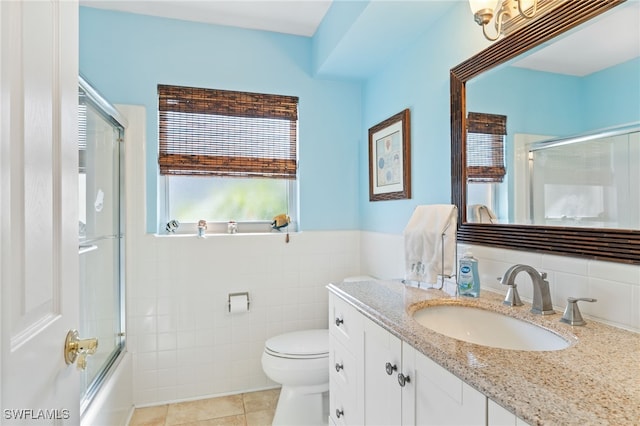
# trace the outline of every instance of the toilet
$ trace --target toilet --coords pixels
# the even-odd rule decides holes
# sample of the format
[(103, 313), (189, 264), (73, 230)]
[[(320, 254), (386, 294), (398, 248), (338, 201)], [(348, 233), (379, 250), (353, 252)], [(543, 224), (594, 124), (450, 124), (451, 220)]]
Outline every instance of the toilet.
[(326, 425), (328, 420), (329, 360), (329, 338), (327, 329), (297, 331), (283, 334), (271, 338), (266, 341), (262, 357), (262, 366), (265, 373), (271, 380), (282, 385), (272, 425), (277, 426), (292, 425)]
[[(286, 333), (271, 338), (266, 341), (261, 361), (264, 373), (273, 381), (282, 385), (273, 421), (271, 426), (306, 426), (327, 425), (329, 413), (329, 329), (313, 329)], [(344, 282), (376, 280), (370, 276), (345, 277)]]

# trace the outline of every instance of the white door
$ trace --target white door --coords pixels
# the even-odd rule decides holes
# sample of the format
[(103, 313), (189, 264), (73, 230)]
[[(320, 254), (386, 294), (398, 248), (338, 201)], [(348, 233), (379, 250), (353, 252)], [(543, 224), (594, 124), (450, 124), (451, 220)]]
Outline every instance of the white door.
[(63, 350), (67, 331), (78, 327), (78, 161), (77, 140), (78, 2), (66, 0), (4, 1), (0, 1), (0, 224), (1, 328), (0, 332), (1, 420), (2, 424), (79, 424), (79, 375), (75, 365), (68, 366), (64, 361)]

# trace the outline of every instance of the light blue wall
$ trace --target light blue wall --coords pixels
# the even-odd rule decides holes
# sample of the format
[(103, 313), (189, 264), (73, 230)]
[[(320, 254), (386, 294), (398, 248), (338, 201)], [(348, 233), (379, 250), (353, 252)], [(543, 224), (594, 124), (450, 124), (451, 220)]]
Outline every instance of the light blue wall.
[(366, 142), (361, 145), (359, 155), (361, 167), (359, 192), (361, 229), (389, 233), (401, 233), (416, 206), (422, 204), (451, 204), (450, 103), (450, 69), (488, 45), (479, 27), (474, 22), (467, 2), (459, 2), (455, 7), (433, 24), (413, 43), (407, 46), (376, 76), (368, 80), (365, 86), (363, 102), (363, 120), (362, 141), (368, 141), (368, 128), (408, 107), (411, 113), (412, 183), (412, 198), (408, 200), (370, 202), (368, 194), (368, 150)]
[(509, 138), (515, 133), (543, 134), (558, 136), (571, 136), (640, 120), (640, 57), (584, 77), (556, 74), (513, 67), (504, 68), (473, 80), (467, 86), (467, 110), (508, 115), (507, 126)]
[(151, 17), (82, 7), (80, 11), (80, 71), (111, 103), (144, 105), (147, 109), (146, 142), (147, 192), (147, 232), (155, 232), (158, 200), (157, 189), (157, 83), (299, 96), (300, 228), (306, 230), (358, 229), (358, 170), (353, 164), (358, 155), (361, 135), (361, 84), (352, 82), (323, 80), (312, 77), (311, 38)]
[(313, 66), (316, 71), (320, 69), (340, 43), (344, 36), (348, 33), (354, 22), (358, 17), (366, 8), (369, 2), (365, 1), (339, 0), (333, 0), (332, 4), (312, 39), (312, 44)]
[[(450, 144), (450, 101), (449, 70), (489, 45), (472, 19), (467, 2), (461, 2), (409, 46), (375, 76), (366, 81), (363, 97), (363, 141), (367, 140), (367, 129), (407, 107), (411, 109), (412, 177), (412, 200), (368, 202), (368, 158), (367, 143), (360, 147), (360, 216), (362, 229), (390, 233), (401, 233), (416, 205), (423, 204), (451, 203), (450, 167), (451, 159)], [(479, 108), (487, 107), (491, 112), (509, 114), (508, 131), (570, 135), (583, 132), (598, 121), (584, 112), (589, 98), (584, 93), (584, 82), (572, 77), (558, 76), (548, 85), (543, 85), (539, 77), (526, 70), (520, 70), (518, 75), (512, 74), (500, 85), (481, 95), (485, 101)], [(625, 87), (599, 88), (620, 98), (622, 103), (637, 101), (634, 110), (638, 107), (637, 68), (630, 67), (635, 83)], [(537, 117), (550, 127), (541, 128), (538, 122), (527, 117)], [(568, 105), (582, 105), (579, 109), (566, 107), (566, 100), (572, 101)], [(600, 116), (603, 122), (612, 119)], [(527, 95), (527, 103), (520, 101)], [(509, 82), (518, 82), (518, 87)]]
[(573, 135), (581, 132), (583, 128), (581, 78), (512, 67), (508, 67), (473, 80), (467, 86), (467, 111), (507, 115), (507, 131), (509, 140), (517, 133), (537, 134), (561, 136)]
[[(81, 8), (80, 70), (111, 102), (142, 104), (151, 112), (147, 128), (148, 230), (155, 230), (157, 172), (156, 167), (156, 84), (163, 83), (293, 95), (300, 96), (300, 215), (302, 230), (357, 229), (400, 234), (417, 204), (451, 203), (449, 70), (489, 45), (472, 18), (467, 1), (460, 0), (449, 6), (446, 13), (434, 21), (425, 16), (424, 32), (413, 40), (398, 46), (395, 53), (361, 84), (352, 79), (322, 80), (316, 74), (348, 28), (348, 21), (358, 18), (368, 2), (339, 1), (332, 6), (314, 39)], [(513, 74), (506, 79), (527, 84), (515, 86), (534, 95), (526, 104), (519, 103), (519, 113), (509, 112), (509, 132), (541, 133), (534, 121), (518, 118), (542, 115), (554, 134), (572, 134), (582, 132), (585, 124), (611, 121), (593, 112), (583, 116), (582, 122), (573, 120), (578, 110), (560, 107), (560, 98), (575, 97), (582, 105), (593, 104), (599, 100), (598, 90), (617, 94), (623, 106), (637, 116), (638, 79), (633, 86), (604, 87), (599, 80), (609, 76), (595, 75), (586, 82), (579, 83), (570, 77), (558, 77), (551, 88), (541, 89), (537, 77), (522, 69), (519, 75)], [(406, 108), (411, 110), (412, 197), (408, 200), (369, 202), (368, 128)], [(512, 89), (481, 94), (491, 112), (506, 113), (505, 105), (521, 97)], [(595, 87), (592, 97), (580, 97), (581, 84)], [(639, 64), (637, 60), (628, 65), (625, 73), (638, 73)], [(419, 6), (415, 13), (423, 13)]]
[(636, 58), (619, 65), (590, 75), (584, 79), (583, 85), (585, 109), (584, 113), (586, 126), (585, 130), (590, 130), (604, 128), (616, 125), (640, 121), (640, 58)]

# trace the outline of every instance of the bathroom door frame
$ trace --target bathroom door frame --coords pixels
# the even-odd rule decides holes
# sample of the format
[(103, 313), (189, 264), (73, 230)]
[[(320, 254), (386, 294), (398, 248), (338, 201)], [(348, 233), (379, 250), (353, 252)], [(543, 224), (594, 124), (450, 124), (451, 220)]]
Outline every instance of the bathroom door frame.
[(45, 2), (16, 1), (0, 3), (0, 300), (0, 424), (79, 424), (79, 376), (75, 366), (65, 364), (63, 349), (67, 332), (78, 327), (78, 198), (77, 107), (78, 43), (78, 4), (76, 0), (52, 0)]

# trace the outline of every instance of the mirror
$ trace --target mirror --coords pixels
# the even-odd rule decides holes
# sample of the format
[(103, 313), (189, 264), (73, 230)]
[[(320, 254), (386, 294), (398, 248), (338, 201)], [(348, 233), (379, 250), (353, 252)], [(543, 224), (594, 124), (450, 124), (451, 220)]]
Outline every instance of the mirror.
[(637, 93), (640, 82), (640, 37), (618, 36), (615, 44), (611, 42), (611, 36), (633, 34), (640, 26), (640, 2), (628, 2), (556, 38), (468, 81), (466, 85), (467, 129), (467, 156), (469, 164), (484, 164), (485, 157), (478, 157), (480, 147), (493, 152), (486, 144), (488, 133), (494, 131), (491, 122), (474, 125), (480, 114), (500, 114), (503, 132), (496, 136), (497, 149), (504, 149), (504, 163), (500, 175), (478, 180), (476, 169), (467, 172), (467, 218), (469, 222), (513, 223), (538, 225), (640, 229), (640, 187), (634, 184), (640, 180), (635, 172), (640, 166), (639, 136), (640, 106)]
[[(512, 87), (495, 89), (488, 96), (482, 85), (497, 78), (504, 80), (500, 73), (518, 63), (520, 72), (533, 72), (522, 68), (522, 53), (540, 53), (549, 41), (624, 2), (624, 0), (585, 2), (563, 2), (552, 12), (540, 17), (451, 70), (452, 190), (452, 202), (459, 207), (458, 241), (524, 250), (529, 250), (636, 264), (640, 263), (640, 233), (632, 222), (626, 228), (607, 228), (598, 220), (579, 222), (555, 221), (551, 227), (542, 212), (543, 221), (522, 213), (516, 218), (516, 203), (527, 212), (536, 211), (535, 205), (529, 207), (522, 200), (522, 191), (516, 188), (515, 150), (512, 144), (505, 147), (507, 185), (501, 190), (506, 200), (497, 212), (484, 212), (476, 207), (490, 203), (473, 192), (475, 183), (467, 185), (467, 112), (472, 111), (505, 115), (507, 119), (507, 133), (509, 133), (509, 116), (516, 125), (523, 120), (512, 111), (490, 109), (505, 107), (504, 92), (513, 92)], [(555, 136), (566, 138), (586, 132), (597, 133), (603, 128), (630, 123), (622, 111), (620, 122), (598, 123), (595, 119), (585, 120), (596, 127), (586, 130), (574, 124), (533, 131), (525, 126), (510, 133), (523, 135), (526, 139), (519, 145), (529, 148), (537, 140)], [(566, 109), (543, 121), (565, 120), (574, 114), (574, 110)], [(492, 223), (473, 223), (475, 211), (481, 217), (488, 217)], [(532, 199), (540, 199), (540, 195), (525, 194), (524, 198), (530, 204)], [(536, 106), (534, 102), (521, 103), (521, 110)], [(553, 93), (543, 98), (554, 102), (559, 93)], [(613, 109), (608, 105), (605, 116)], [(637, 189), (637, 180), (631, 184)], [(513, 144), (513, 137), (506, 137)], [(526, 118), (537, 114), (528, 114)]]

